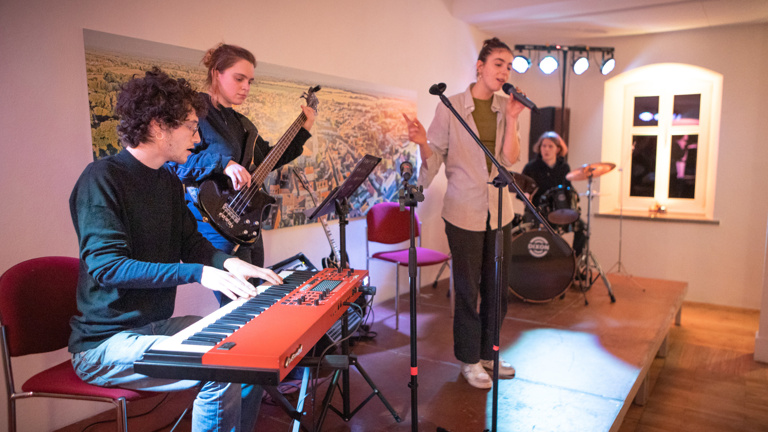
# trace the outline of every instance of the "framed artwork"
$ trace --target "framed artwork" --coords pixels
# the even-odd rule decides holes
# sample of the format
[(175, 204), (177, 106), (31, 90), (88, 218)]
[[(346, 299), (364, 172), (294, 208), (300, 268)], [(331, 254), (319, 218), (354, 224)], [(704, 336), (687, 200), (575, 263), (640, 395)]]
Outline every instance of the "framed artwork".
[[(302, 94), (311, 86), (320, 85), (318, 113), (303, 154), (291, 163), (271, 173), (265, 182), (265, 188), (278, 202), (264, 228), (269, 229), (306, 224), (305, 210), (313, 207), (309, 193), (295, 177), (294, 169), (303, 172), (319, 202), (350, 174), (358, 160), (368, 153), (383, 160), (352, 197), (349, 218), (363, 217), (372, 205), (380, 202), (397, 200), (400, 181), (398, 170), (402, 161), (409, 161), (417, 168), (418, 146), (409, 142), (403, 113), (413, 117), (416, 112), (415, 92), (260, 62), (257, 55), (254, 84), (246, 101), (235, 109), (250, 119), (268, 142), (275, 144), (301, 112)], [(205, 91), (206, 68), (200, 63), (203, 51), (84, 29), (84, 40), (93, 154), (95, 159), (117, 153), (121, 149), (116, 130), (118, 121), (114, 114), (114, 106), (121, 84), (157, 66), (173, 77), (186, 79), (200, 91)], [(415, 183), (418, 172), (410, 180)]]

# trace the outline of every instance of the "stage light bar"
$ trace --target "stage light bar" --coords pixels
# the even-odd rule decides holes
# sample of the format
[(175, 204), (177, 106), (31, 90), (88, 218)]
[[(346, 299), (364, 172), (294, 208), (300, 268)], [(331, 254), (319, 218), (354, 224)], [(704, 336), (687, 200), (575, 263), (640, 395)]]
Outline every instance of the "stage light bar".
[[(571, 66), (573, 72), (577, 75), (583, 75), (590, 67), (590, 55), (594, 52), (602, 53), (602, 60), (599, 64), (601, 73), (606, 75), (612, 72), (616, 65), (613, 47), (595, 47), (583, 45), (570, 46), (552, 45), (514, 45), (514, 52), (520, 53), (514, 56), (512, 68), (519, 73), (524, 73), (531, 67), (531, 52), (540, 52), (543, 57), (539, 63), (539, 67), (542, 72), (548, 75), (556, 71), (560, 66), (560, 62), (564, 63), (563, 67)], [(558, 60), (557, 56), (560, 51), (563, 59)], [(522, 54), (527, 51), (527, 55)], [(540, 58), (538, 54), (535, 58)]]

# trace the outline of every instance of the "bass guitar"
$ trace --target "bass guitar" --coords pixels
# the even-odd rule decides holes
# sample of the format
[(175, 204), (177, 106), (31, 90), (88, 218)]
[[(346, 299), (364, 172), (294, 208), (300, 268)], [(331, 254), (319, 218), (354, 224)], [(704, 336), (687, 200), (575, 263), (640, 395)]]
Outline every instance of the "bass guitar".
[[(230, 179), (224, 174), (213, 175), (199, 184), (198, 205), (205, 222), (209, 223), (226, 239), (240, 245), (251, 245), (260, 237), (263, 222), (269, 215), (276, 200), (265, 191), (263, 185), (268, 175), (274, 168), (306, 120), (306, 115), (302, 112), (267, 155), (263, 162), (256, 167), (249, 167), (252, 176), (250, 184), (238, 191), (233, 188)], [(316, 111), (318, 103), (315, 93), (320, 90), (320, 86), (311, 87), (302, 96), (306, 101), (308, 106)], [(248, 145), (248, 154), (253, 155), (252, 145)], [(252, 165), (252, 157), (246, 156), (246, 160)], [(256, 137), (252, 137), (254, 146)]]
[[(324, 215), (317, 218), (323, 228), (331, 248), (331, 251), (328, 257), (326, 257), (321, 260), (323, 268), (333, 268), (338, 269), (340, 265), (341, 252), (334, 240), (327, 222), (327, 215)], [(294, 175), (305, 190), (307, 191), (312, 202), (315, 207), (318, 205), (313, 189), (310, 185), (303, 172), (299, 171), (294, 167), (292, 170)]]

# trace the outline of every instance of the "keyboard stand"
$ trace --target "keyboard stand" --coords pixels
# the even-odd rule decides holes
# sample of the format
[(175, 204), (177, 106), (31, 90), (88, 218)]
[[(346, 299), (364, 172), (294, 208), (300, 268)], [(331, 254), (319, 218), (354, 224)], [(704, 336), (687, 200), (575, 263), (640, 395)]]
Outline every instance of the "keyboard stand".
[[(350, 353), (349, 342), (348, 316), (346, 312), (342, 319), (342, 355), (326, 357), (334, 357), (334, 359), (329, 358), (326, 364), (335, 370), (322, 404), (322, 410), (315, 429), (320, 432), (329, 409), (334, 412), (347, 422), (368, 402), (375, 396), (378, 396), (397, 422), (401, 422), (401, 418), (379, 390), (371, 378), (359, 362), (356, 355)], [(352, 411), (350, 405), (350, 388), (349, 384), (350, 366), (354, 366), (372, 389), (372, 393)], [(342, 397), (342, 410), (338, 409), (332, 405), (332, 399), (337, 387)], [(343, 378), (340, 387), (339, 378)]]

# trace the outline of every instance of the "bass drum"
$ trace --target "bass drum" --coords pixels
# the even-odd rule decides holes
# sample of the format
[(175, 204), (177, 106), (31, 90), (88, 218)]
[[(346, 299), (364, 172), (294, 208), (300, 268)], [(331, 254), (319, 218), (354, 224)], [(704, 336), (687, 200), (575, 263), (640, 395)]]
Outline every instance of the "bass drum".
[(552, 236), (547, 230), (525, 230), (529, 227), (524, 225), (520, 226), (518, 230), (513, 232), (511, 256), (511, 263), (509, 281), (509, 287), (512, 293), (524, 301), (531, 302), (543, 302), (550, 301), (564, 293), (574, 279), (576, 266), (575, 258), (572, 250), (561, 236)]

